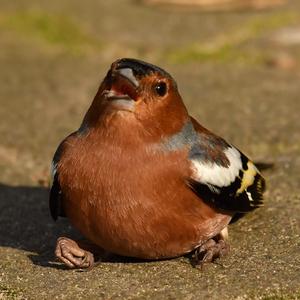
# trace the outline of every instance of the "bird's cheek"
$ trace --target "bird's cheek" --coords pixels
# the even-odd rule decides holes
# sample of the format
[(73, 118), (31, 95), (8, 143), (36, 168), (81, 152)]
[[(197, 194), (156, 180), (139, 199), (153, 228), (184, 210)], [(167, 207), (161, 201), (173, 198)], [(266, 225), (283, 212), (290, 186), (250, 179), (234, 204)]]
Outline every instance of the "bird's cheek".
[(134, 101), (135, 99), (136, 106), (141, 107), (145, 106), (146, 105), (144, 97), (142, 95), (138, 94), (135, 98)]
[(136, 102), (136, 107), (135, 112), (138, 118), (138, 119), (143, 120), (148, 120), (148, 121), (153, 119), (154, 116), (155, 118), (155, 111), (151, 105), (147, 102), (143, 100), (138, 100), (140, 101)]

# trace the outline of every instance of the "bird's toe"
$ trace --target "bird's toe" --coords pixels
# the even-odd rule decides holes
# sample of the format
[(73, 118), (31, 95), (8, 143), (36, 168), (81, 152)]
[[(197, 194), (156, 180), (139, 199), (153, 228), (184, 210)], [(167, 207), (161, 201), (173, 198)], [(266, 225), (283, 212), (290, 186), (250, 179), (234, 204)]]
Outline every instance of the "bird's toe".
[(80, 248), (76, 242), (68, 238), (64, 237), (60, 237), (57, 241), (55, 252), (56, 257), (67, 266), (70, 268), (83, 268), (81, 269), (91, 268), (94, 264), (94, 257), (92, 253), (83, 249)]
[(202, 268), (203, 267), (205, 263), (209, 263), (212, 262), (218, 258), (227, 255), (230, 249), (229, 244), (227, 243), (222, 239), (217, 240), (211, 239), (209, 239), (209, 240), (195, 250), (193, 257), (193, 261), (192, 262), (194, 267), (198, 267)]

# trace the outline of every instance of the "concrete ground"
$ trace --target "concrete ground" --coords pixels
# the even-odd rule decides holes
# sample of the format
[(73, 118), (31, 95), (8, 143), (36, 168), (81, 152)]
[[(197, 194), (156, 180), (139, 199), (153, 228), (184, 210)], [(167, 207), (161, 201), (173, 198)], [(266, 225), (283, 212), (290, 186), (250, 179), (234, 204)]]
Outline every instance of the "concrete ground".
[[(300, 3), (295, 0), (281, 7), (265, 11), (245, 11), (206, 13), (193, 9), (144, 6), (141, 1), (19, 0), (2, 0), (0, 4), (0, 248), (0, 299), (300, 299), (300, 120)], [(111, 62), (119, 57), (135, 57), (150, 61), (166, 69), (176, 78), (183, 97), (190, 111), (201, 123), (237, 146), (256, 161), (274, 162), (275, 168), (264, 173), (269, 185), (264, 207), (250, 214), (230, 227), (231, 254), (200, 271), (191, 267), (187, 258), (155, 262), (141, 262), (116, 258), (101, 264), (89, 272), (67, 270), (54, 260), (53, 251), (57, 237), (62, 235), (77, 236), (66, 220), (61, 219), (56, 223), (51, 220), (48, 209), (48, 189), (45, 185), (52, 155), (61, 139), (77, 128)]]

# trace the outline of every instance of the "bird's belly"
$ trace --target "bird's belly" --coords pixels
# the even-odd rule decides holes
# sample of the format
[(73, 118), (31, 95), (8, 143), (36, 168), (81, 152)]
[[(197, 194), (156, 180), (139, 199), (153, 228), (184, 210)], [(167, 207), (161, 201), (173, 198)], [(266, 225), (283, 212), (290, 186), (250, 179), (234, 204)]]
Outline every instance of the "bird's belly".
[[(162, 192), (169, 187), (164, 185), (161, 189), (157, 186), (156, 197), (151, 198), (141, 193), (133, 193), (139, 189), (135, 186), (133, 191), (123, 191), (122, 196), (112, 190), (107, 193), (100, 193), (90, 198), (85, 196), (70, 197), (65, 202), (66, 210), (71, 221), (85, 236), (96, 244), (109, 251), (120, 255), (151, 259), (175, 257), (191, 251), (200, 244), (219, 233), (230, 222), (230, 216), (219, 213), (205, 204), (190, 191), (177, 185), (176, 193), (172, 196)], [(175, 188), (171, 185), (170, 189)], [(109, 194), (111, 198), (107, 199)]]
[(105, 249), (117, 254), (128, 256), (152, 259), (179, 256), (192, 250), (203, 242), (219, 233), (230, 222), (230, 216), (217, 211), (206, 204), (185, 184), (184, 178), (189, 175), (189, 166), (182, 157), (182, 153), (174, 151), (168, 154), (168, 160), (163, 154), (157, 155), (149, 155), (137, 148), (136, 152), (123, 152), (119, 155), (110, 155), (115, 152), (103, 147), (89, 149), (89, 159), (83, 159), (87, 152), (69, 153), (69, 159), (64, 161), (64, 168), (60, 170), (62, 175), (61, 185), (64, 198), (63, 202), (64, 210), (71, 221), (88, 239)]

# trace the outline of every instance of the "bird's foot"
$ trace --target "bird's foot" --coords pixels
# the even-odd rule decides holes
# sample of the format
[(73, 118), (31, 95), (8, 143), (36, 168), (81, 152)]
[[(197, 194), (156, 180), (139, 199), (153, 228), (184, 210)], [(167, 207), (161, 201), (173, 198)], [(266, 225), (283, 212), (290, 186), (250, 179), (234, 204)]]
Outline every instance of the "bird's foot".
[(227, 255), (230, 249), (229, 244), (224, 241), (226, 240), (222, 239), (217, 239), (219, 240), (212, 239), (207, 240), (204, 244), (197, 248), (195, 250), (194, 254), (192, 258), (192, 263), (194, 267), (200, 268), (202, 269), (205, 263), (209, 263), (214, 261), (214, 260), (223, 256)]
[(65, 237), (61, 237), (57, 239), (57, 242), (55, 252), (56, 257), (68, 267), (71, 268), (89, 269), (93, 267), (94, 263), (94, 256), (92, 253), (81, 248), (79, 246), (75, 241)]

